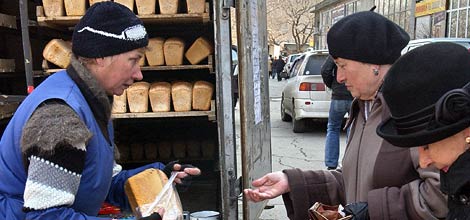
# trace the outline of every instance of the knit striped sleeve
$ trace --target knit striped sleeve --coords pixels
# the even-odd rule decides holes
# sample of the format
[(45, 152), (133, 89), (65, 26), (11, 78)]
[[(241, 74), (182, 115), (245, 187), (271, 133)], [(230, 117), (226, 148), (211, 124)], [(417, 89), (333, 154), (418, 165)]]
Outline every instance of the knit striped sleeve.
[(54, 103), (40, 106), (30, 118), (23, 130), (22, 141), (22, 149), (27, 170), (27, 179), (24, 194), (24, 211), (39, 210), (43, 210), (54, 207), (69, 206), (73, 204), (80, 182), (81, 177), (84, 167), (86, 151), (86, 144), (91, 136), (90, 132), (80, 120), (78, 116), (71, 108), (64, 104)]

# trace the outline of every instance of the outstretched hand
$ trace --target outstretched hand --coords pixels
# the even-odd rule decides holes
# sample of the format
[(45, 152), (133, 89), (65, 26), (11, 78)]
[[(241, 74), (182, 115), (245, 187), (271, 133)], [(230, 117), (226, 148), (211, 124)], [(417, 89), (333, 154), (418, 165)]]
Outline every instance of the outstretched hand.
[(282, 172), (278, 171), (278, 172), (269, 173), (262, 177), (253, 181), (252, 184), (255, 189), (244, 189), (244, 193), (246, 197), (249, 201), (258, 202), (263, 201), (267, 199), (271, 199), (283, 194), (289, 192), (290, 190), (288, 183), (288, 178), (286, 174)]

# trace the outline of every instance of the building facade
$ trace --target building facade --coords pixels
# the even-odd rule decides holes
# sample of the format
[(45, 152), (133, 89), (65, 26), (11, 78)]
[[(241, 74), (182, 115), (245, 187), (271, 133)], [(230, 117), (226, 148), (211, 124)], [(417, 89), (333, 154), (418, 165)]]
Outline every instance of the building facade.
[(436, 37), (451, 37), (470, 38), (470, 0), (423, 0), (419, 1), (413, 0), (325, 0), (315, 6), (315, 8), (310, 12), (315, 13), (315, 26), (317, 29), (314, 36), (314, 44), (315, 49), (327, 49), (326, 39), (326, 35), (330, 27), (341, 18), (355, 12), (369, 10), (375, 6), (374, 11), (385, 16), (399, 25), (407, 31), (412, 39), (418, 39)]

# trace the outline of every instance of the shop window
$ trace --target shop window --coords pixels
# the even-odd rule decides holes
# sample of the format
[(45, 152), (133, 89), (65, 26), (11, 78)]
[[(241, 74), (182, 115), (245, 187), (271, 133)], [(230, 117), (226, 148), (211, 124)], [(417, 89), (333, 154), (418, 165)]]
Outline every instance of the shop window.
[(467, 9), (457, 11), (459, 12), (458, 26), (458, 30), (457, 37), (461, 38), (465, 38), (466, 36), (466, 32), (467, 26), (466, 28), (467, 14)]

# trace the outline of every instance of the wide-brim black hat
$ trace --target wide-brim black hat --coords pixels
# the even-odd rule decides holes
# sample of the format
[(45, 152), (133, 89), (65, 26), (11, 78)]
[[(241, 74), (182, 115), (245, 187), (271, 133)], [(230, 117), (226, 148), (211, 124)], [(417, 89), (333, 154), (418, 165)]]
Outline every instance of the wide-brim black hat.
[(382, 88), (382, 92), (391, 114), (391, 118), (381, 123), (377, 129), (377, 134), (395, 146), (404, 147), (413, 147), (426, 145), (449, 137), (461, 131), (470, 126), (470, 52), (465, 48), (454, 43), (432, 43), (415, 49), (400, 57), (386, 75)]

